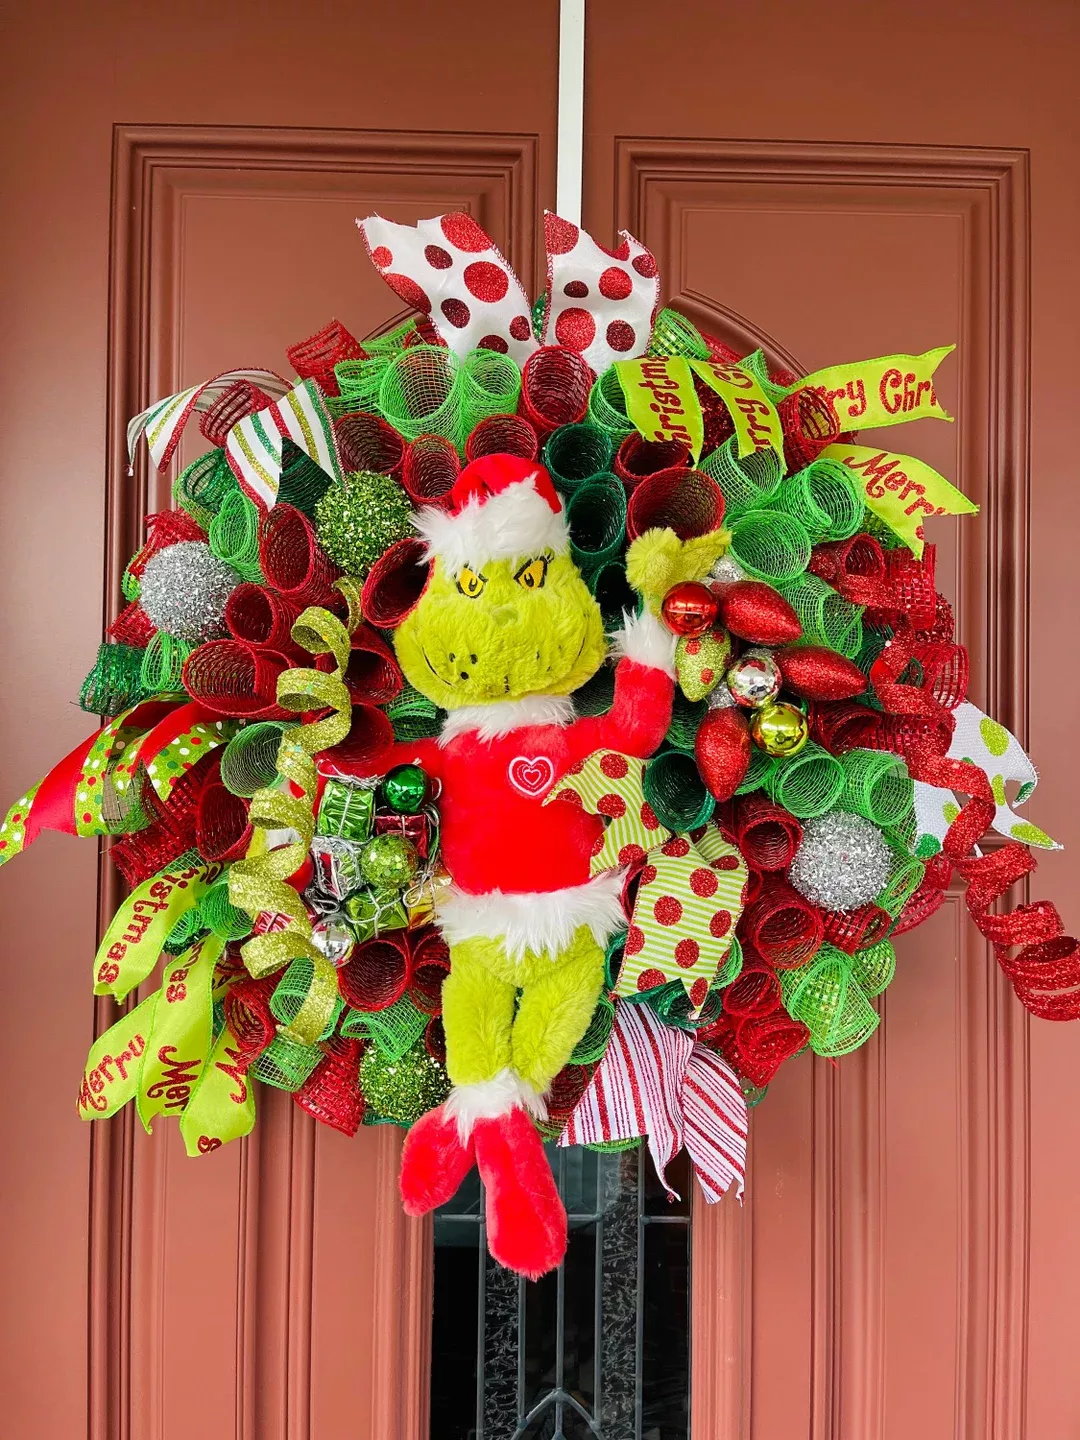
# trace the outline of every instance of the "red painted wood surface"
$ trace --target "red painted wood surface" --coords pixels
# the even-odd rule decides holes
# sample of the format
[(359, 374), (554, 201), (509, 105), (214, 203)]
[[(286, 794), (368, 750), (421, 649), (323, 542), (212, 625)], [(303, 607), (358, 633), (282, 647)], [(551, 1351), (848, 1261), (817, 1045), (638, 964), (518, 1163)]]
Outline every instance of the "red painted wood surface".
[[(69, 1), (11, 17), (5, 79), (3, 276), (0, 627), (5, 680), (0, 779), (12, 797), (93, 727), (72, 705), (146, 510), (164, 502), (166, 484), (124, 471), (122, 423), (149, 400), (235, 363), (268, 364), (335, 313), (358, 334), (389, 317), (394, 303), (365, 260), (351, 221), (374, 208), (401, 220), (463, 206), (479, 216), (535, 285), (539, 209), (553, 201), (557, 4), (411, 1), (398, 7), (193, 2), (175, 14), (113, 0), (89, 7)], [(939, 523), (940, 563), (974, 659), (973, 698), (1030, 740), (1044, 778), (1031, 815), (1071, 848), (1043, 861), (1037, 880), (1076, 927), (1078, 680), (1064, 670), (1079, 503), (1073, 477), (1073, 339), (1080, 319), (1074, 275), (1077, 13), (1053, 0), (914, 0), (898, 11), (842, 0), (827, 7), (589, 0), (586, 220), (602, 243), (625, 224), (658, 251), (667, 293), (715, 329), (787, 353), (800, 367), (959, 340), (940, 387), (957, 424), (920, 423), (889, 438), (936, 463), (984, 506), (977, 520)], [(955, 900), (901, 947), (883, 1035), (839, 1066), (792, 1064), (755, 1115), (748, 1203), (699, 1210), (695, 1233), (694, 1423), (697, 1440), (898, 1440), (902, 1436), (1053, 1440), (1080, 1432), (1073, 1315), (1080, 1274), (1075, 1198), (1080, 1178), (1080, 1030), (1024, 1020)], [(5, 1439), (176, 1440), (193, 1432), (230, 1440), (418, 1440), (425, 1435), (428, 1233), (401, 1218), (394, 1191), (397, 1136), (385, 1129), (348, 1141), (301, 1118), (286, 1097), (265, 1095), (257, 1137), (194, 1164), (165, 1124), (151, 1140), (121, 1120), (90, 1130), (74, 1117), (75, 1082), (96, 1021), (88, 983), (98, 921), (98, 871), (90, 844), (49, 835), (0, 875), (6, 966), (2, 1346)]]

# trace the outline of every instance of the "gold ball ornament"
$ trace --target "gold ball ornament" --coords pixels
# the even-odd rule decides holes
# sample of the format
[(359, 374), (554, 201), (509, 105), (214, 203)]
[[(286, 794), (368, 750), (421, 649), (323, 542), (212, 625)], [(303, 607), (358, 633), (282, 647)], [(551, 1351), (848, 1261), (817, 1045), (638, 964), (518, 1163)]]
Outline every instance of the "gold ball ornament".
[(809, 723), (806, 716), (794, 705), (783, 701), (775, 703), (769, 703), (754, 711), (749, 722), (751, 737), (761, 750), (775, 758), (789, 758), (799, 753), (805, 746), (809, 737)]
[(745, 708), (755, 709), (768, 704), (775, 699), (781, 689), (782, 679), (778, 665), (770, 653), (763, 650), (751, 650), (738, 657), (727, 670), (726, 677), (727, 686), (736, 703)]

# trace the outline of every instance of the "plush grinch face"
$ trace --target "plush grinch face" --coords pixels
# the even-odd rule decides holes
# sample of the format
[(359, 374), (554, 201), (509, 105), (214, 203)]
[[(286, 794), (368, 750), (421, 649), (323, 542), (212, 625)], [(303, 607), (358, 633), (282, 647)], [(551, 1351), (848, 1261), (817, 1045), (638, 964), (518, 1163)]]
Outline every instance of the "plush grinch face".
[(450, 572), (441, 558), (435, 561), (432, 577), (420, 601), (395, 633), (395, 648), (405, 676), (414, 687), (443, 709), (522, 698), (531, 695), (566, 695), (580, 686), (601, 666), (606, 650), (601, 614), (569, 555), (548, 551), (516, 561), (498, 560)]

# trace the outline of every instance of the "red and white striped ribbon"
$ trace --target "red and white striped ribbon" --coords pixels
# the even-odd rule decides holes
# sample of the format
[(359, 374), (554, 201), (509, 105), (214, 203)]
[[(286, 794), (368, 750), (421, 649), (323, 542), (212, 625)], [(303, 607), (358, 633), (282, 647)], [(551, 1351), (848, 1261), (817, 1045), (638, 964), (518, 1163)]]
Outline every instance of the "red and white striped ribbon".
[(211, 379), (159, 400), (129, 421), (127, 428), (129, 463), (133, 460), (135, 449), (140, 437), (145, 433), (153, 462), (157, 468), (164, 469), (169, 463), (179, 443), (188, 420), (194, 412), (208, 411), (228, 388), (238, 381), (248, 381), (273, 398), (279, 398), (291, 389), (291, 383), (271, 371), (259, 368), (243, 368), (224, 372)]
[(615, 1020), (607, 1050), (558, 1142), (561, 1146), (615, 1141), (645, 1135), (659, 1177), (671, 1196), (677, 1194), (666, 1180), (666, 1168), (681, 1148), (686, 1148), (707, 1201), (714, 1204), (733, 1184), (740, 1198), (743, 1192), (748, 1124), (746, 1105), (734, 1073), (718, 1055), (694, 1041), (692, 1034), (664, 1024), (647, 1005), (617, 1001)]

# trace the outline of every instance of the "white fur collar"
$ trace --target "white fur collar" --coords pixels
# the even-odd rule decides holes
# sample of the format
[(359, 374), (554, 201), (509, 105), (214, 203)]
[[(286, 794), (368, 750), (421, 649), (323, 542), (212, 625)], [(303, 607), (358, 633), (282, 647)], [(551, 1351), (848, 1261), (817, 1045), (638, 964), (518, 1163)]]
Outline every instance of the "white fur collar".
[(575, 716), (572, 700), (567, 696), (530, 695), (521, 699), (458, 707), (448, 713), (439, 738), (439, 744), (445, 746), (453, 739), (468, 732), (476, 731), (481, 740), (490, 740), (524, 727), (547, 725), (567, 726), (574, 722)]

